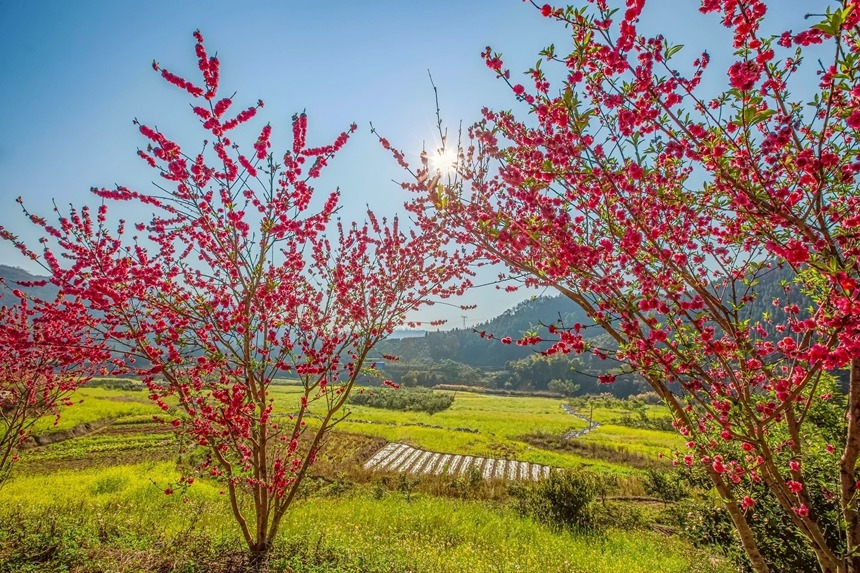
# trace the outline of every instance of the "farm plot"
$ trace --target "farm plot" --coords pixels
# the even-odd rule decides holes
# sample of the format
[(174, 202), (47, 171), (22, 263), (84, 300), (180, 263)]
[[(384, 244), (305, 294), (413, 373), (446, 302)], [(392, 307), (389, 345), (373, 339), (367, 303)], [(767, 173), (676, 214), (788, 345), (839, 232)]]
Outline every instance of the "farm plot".
[(365, 469), (409, 474), (448, 475), (464, 475), (477, 470), (484, 479), (527, 480), (537, 480), (549, 475), (551, 468), (545, 465), (513, 460), (480, 457), (467, 455), (440, 453), (418, 449), (402, 443), (391, 442), (379, 450), (363, 465)]

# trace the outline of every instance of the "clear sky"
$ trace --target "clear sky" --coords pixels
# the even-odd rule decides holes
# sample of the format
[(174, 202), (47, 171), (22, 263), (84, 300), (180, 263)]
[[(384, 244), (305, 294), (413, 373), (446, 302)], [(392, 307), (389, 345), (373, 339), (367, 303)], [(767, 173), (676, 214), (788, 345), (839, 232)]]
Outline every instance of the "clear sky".
[[(0, 224), (35, 244), (34, 228), (23, 221), (14, 199), (20, 194), (33, 211), (50, 216), (52, 198), (62, 205), (96, 203), (88, 188), (118, 184), (146, 191), (154, 175), (134, 153), (144, 142), (130, 121), (136, 117), (175, 136), (181, 143), (201, 140), (183, 93), (162, 81), (150, 66), (153, 59), (172, 71), (197, 80), (192, 33), (198, 27), (205, 36), (208, 51), (219, 53), (222, 93), (237, 91), (235, 105), (244, 107), (262, 99), (267, 103), (260, 119), (274, 125), (273, 151), (286, 148), (291, 114), (307, 109), (310, 145), (327, 144), (353, 121), (360, 130), (334, 160), (317, 188), (321, 192), (341, 187), (345, 219), (359, 219), (366, 204), (383, 216), (401, 212), (406, 195), (391, 179), (404, 180), (404, 174), (369, 133), (369, 121), (414, 161), (424, 142), (434, 143), (435, 107), (428, 68), (439, 90), (443, 116), (451, 128), (477, 120), (482, 106), (500, 109), (518, 106), (506, 86), (486, 68), (479, 54), (488, 45), (502, 52), (514, 73), (534, 65), (538, 51), (553, 41), (561, 52), (565, 31), (519, 0), (290, 0), (249, 2), (221, 1), (0, 0), (0, 200)], [(659, 28), (672, 42), (688, 44), (684, 52), (693, 60), (697, 50), (708, 49), (715, 61), (710, 74), (716, 88), (725, 83), (727, 34), (715, 18), (698, 15), (696, 0), (650, 0), (643, 18), (647, 27)], [(467, 313), (440, 305), (419, 313), (417, 320), (449, 319), (449, 326), (475, 323), (493, 317), (530, 294), (503, 295), (490, 286), (475, 290), (456, 303), (480, 305)], [(804, 12), (822, 12), (831, 1), (775, 0), (769, 2), (778, 29), (800, 29)], [(6, 244), (0, 244), (0, 263), (39, 271)]]

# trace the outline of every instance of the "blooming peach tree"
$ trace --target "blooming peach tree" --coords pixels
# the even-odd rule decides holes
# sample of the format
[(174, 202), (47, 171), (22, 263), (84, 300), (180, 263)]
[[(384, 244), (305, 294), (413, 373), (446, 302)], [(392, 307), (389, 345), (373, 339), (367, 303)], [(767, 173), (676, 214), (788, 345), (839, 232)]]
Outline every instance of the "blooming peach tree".
[(83, 304), (60, 296), (54, 301), (31, 301), (18, 287), (0, 301), (0, 404), (0, 485), (8, 478), (13, 462), (17, 460), (21, 446), (27, 441), (36, 422), (52, 414), (59, 418), (59, 407), (71, 405), (70, 396), (78, 387), (88, 381), (98, 369), (109, 363), (111, 356), (104, 342), (100, 338), (87, 309)]
[[(131, 238), (126, 222), (110, 225), (105, 202), (95, 212), (87, 206), (60, 215), (56, 225), (27, 212), (49, 239), (40, 257), (51, 271), (52, 280), (68, 294), (85, 299), (103, 327), (123, 349), (149, 388), (150, 397), (167, 413), (175, 413), (170, 422), (206, 451), (203, 476), (220, 481), (255, 565), (264, 562), (283, 517), (336, 424), (346, 416), (345, 401), (359, 378), (373, 373), (371, 350), (422, 303), (457, 292), (463, 260), (459, 251), (446, 251), (438, 235), (402, 228), (398, 221), (379, 220), (369, 211), (363, 224), (348, 224), (336, 219), (339, 191), (320, 198), (310, 185), (355, 130), (355, 124), (328, 145), (307, 145), (308, 118), (303, 112), (292, 118), (292, 147), (279, 156), (270, 152), (271, 125), (256, 129), (249, 152), (241, 150), (233, 134), (247, 129), (263, 105), (261, 101), (234, 114), (232, 97), (219, 96), (219, 59), (208, 55), (198, 31), (196, 49), (202, 83), (191, 82), (153, 63), (156, 72), (192, 97), (192, 111), (207, 135), (202, 147), (192, 153), (170, 138), (169, 132), (137, 124), (148, 145), (137, 154), (159, 174), (158, 193), (142, 193), (122, 186), (92, 191), (105, 201), (129, 203), (154, 213), (150, 219), (136, 222)], [(291, 378), (300, 390), (296, 393), (272, 387), (280, 378)], [(189, 474), (179, 480), (185, 487), (195, 479)]]
[[(609, 384), (622, 372), (639, 372), (666, 402), (689, 449), (677, 454), (676, 463), (703, 466), (730, 515), (754, 571), (769, 571), (756, 534), (756, 492), (766, 491), (783, 511), (785, 525), (804, 538), (823, 572), (860, 572), (859, 456), (860, 450), (860, 191), (858, 187), (860, 118), (860, 11), (857, 0), (834, 2), (809, 28), (770, 35), (763, 32), (769, 8), (762, 0), (704, 0), (699, 11), (714, 15), (732, 32), (731, 63), (723, 70), (710, 70), (708, 52), (689, 58), (663, 36), (644, 36), (637, 27), (646, 0), (590, 0), (577, 7), (534, 6), (542, 15), (569, 29), (570, 45), (547, 47), (521, 84), (511, 77), (500, 54), (488, 48), (482, 56), (530, 115), (523, 121), (510, 111), (483, 110), (483, 120), (471, 129), (455, 175), (439, 174), (428, 161), (414, 170), (416, 198), (411, 208), (423, 225), (504, 264), (528, 285), (551, 285), (585, 309), (593, 324), (554, 325), (558, 340), (547, 353), (593, 352), (620, 361), (601, 378)], [(812, 430), (811, 415), (820, 403), (835, 403), (848, 424), (830, 436)], [(848, 393), (823, 391), (828, 372), (849, 369)], [(587, 332), (599, 327), (615, 340), (612, 352), (589, 346)], [(725, 80), (725, 91), (708, 95), (700, 83), (708, 71)], [(765, 274), (787, 271), (789, 276), (776, 292), (764, 290)], [(820, 69), (804, 57), (812, 49), (829, 52)], [(813, 460), (827, 465), (812, 472)], [(823, 519), (836, 512), (836, 524)]]

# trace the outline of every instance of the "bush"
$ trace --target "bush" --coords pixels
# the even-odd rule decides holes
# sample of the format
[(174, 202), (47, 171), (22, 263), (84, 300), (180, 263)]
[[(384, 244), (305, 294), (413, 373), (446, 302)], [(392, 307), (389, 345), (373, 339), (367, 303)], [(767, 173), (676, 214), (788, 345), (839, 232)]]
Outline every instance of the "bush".
[(647, 429), (673, 432), (675, 429), (672, 422), (672, 418), (665, 416), (649, 417), (645, 412), (640, 410), (632, 414), (623, 414), (618, 418), (612, 420), (613, 424), (640, 429)]
[(516, 499), (517, 510), (525, 515), (529, 515), (538, 521), (557, 527), (580, 531), (594, 531), (595, 521), (591, 505), (595, 497), (600, 491), (598, 479), (590, 474), (568, 470), (550, 472), (549, 478), (527, 485), (513, 484), (510, 491)]
[(99, 387), (112, 390), (131, 391), (142, 391), (146, 389), (145, 385), (138, 380), (129, 378), (94, 378), (86, 385), (89, 387)]
[[(671, 525), (678, 528), (683, 538), (697, 546), (713, 548), (724, 554), (741, 570), (749, 570), (750, 564), (740, 545), (740, 541), (727, 510), (714, 498), (703, 468), (679, 466), (670, 471), (676, 476), (667, 475), (667, 481), (687, 490), (692, 495), (666, 509), (666, 517)], [(790, 519), (781, 508), (773, 495), (763, 483), (750, 488), (750, 494), (755, 500), (755, 505), (749, 512), (747, 517), (763, 557), (774, 573), (787, 573), (818, 570), (818, 561), (807, 540), (796, 530), (791, 527)], [(827, 484), (827, 476), (819, 465), (815, 456), (807, 456), (804, 461), (810, 482), (822, 484), (820, 488), (810, 489), (809, 495), (813, 498), (814, 507), (819, 509), (818, 518), (830, 543), (837, 544), (841, 529), (838, 520), (838, 503), (837, 499), (825, 500), (822, 490), (828, 487), (835, 489), (833, 484)]]
[(633, 399), (639, 400), (645, 404), (650, 405), (662, 405), (665, 403), (663, 401), (657, 393), (653, 391), (644, 392), (630, 397)]
[(518, 390), (456, 384), (437, 384), (432, 388), (439, 390), (468, 392), (491, 395), (555, 398), (559, 397), (559, 393), (542, 390)]
[(453, 394), (438, 392), (423, 388), (411, 388), (389, 389), (385, 388), (371, 392), (367, 391), (352, 394), (348, 400), (351, 404), (402, 411), (423, 411), (431, 415), (449, 408), (455, 399)]
[(745, 556), (741, 547), (741, 543), (727, 510), (715, 500), (705, 496), (699, 496), (685, 500), (681, 503), (671, 506), (667, 510), (669, 521), (677, 527), (683, 537), (697, 547), (710, 547), (718, 550), (740, 567), (746, 567)]
[(688, 490), (682, 482), (677, 473), (649, 468), (646, 472), (643, 482), (644, 489), (647, 494), (660, 499), (666, 502), (676, 502), (688, 496)]

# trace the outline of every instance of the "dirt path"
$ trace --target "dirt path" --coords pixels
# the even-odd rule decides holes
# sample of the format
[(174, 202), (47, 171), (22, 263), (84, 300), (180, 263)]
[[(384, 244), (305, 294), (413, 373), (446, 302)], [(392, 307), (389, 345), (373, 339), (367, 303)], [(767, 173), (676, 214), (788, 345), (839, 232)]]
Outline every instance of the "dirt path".
[(366, 469), (403, 473), (415, 475), (421, 474), (434, 475), (464, 475), (476, 468), (484, 479), (537, 480), (548, 476), (551, 468), (547, 466), (514, 460), (499, 459), (425, 451), (401, 443), (391, 442), (378, 451), (362, 466)]
[(80, 424), (69, 429), (43, 433), (32, 435), (23, 443), (22, 449), (26, 449), (44, 446), (57, 443), (103, 431), (113, 423), (113, 419), (102, 419), (97, 421)]
[(572, 439), (580, 437), (595, 429), (600, 426), (600, 424), (592, 421), (576, 412), (568, 403), (562, 403), (561, 407), (565, 412), (582, 420), (589, 424), (586, 428), (578, 430), (573, 430), (566, 433), (561, 436), (565, 439)]

